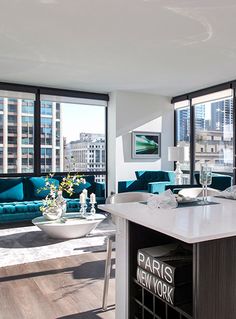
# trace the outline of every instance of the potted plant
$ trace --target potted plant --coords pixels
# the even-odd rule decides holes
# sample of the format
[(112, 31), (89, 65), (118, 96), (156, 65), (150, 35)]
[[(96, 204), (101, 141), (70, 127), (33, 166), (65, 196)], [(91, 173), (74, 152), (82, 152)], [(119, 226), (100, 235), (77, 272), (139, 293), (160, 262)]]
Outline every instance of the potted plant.
[(86, 180), (79, 175), (75, 174), (68, 173), (62, 180), (59, 185), (55, 185), (55, 183), (51, 180), (54, 174), (49, 174), (46, 178), (45, 186), (38, 191), (45, 190), (49, 190), (49, 193), (44, 200), (40, 210), (47, 220), (56, 220), (60, 218), (65, 214), (66, 210), (66, 201), (63, 197), (63, 192), (66, 192), (70, 197), (74, 191), (74, 187), (82, 183), (86, 184)]

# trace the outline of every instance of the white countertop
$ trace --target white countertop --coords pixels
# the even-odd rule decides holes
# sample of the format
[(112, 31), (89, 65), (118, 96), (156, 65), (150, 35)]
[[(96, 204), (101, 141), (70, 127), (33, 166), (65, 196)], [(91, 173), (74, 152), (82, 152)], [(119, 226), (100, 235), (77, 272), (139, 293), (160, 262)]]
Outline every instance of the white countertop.
[(161, 209), (151, 210), (147, 205), (140, 203), (127, 203), (99, 205), (99, 208), (114, 215), (128, 220), (178, 239), (188, 243), (194, 243), (211, 240), (234, 236), (236, 236), (236, 200), (217, 198), (209, 198), (209, 200), (220, 204), (188, 207), (181, 207), (174, 209)]

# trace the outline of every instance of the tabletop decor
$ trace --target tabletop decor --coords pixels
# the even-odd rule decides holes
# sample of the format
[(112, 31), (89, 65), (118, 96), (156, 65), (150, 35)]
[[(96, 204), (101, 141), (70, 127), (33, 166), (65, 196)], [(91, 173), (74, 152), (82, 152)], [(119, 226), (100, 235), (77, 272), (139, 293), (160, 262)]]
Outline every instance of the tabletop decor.
[(147, 201), (147, 204), (149, 208), (154, 209), (164, 208), (163, 209), (175, 208), (178, 206), (178, 202), (175, 195), (169, 190), (166, 191), (158, 195), (154, 195), (150, 197)]
[(227, 188), (223, 191), (219, 193), (218, 197), (222, 197), (224, 198), (236, 200), (236, 185), (232, 185), (232, 186)]
[(183, 173), (181, 169), (180, 164), (185, 162), (189, 160), (189, 148), (185, 146), (170, 146), (172, 147), (168, 147), (168, 161), (176, 162), (175, 177), (175, 183), (176, 185), (180, 185), (183, 184)]
[(210, 167), (206, 164), (201, 164), (200, 169), (200, 176), (199, 180), (201, 185), (202, 185), (203, 195), (202, 200), (204, 205), (205, 204), (207, 203), (207, 188), (212, 182), (212, 168)]
[(93, 193), (90, 194), (90, 205), (91, 207), (89, 211), (87, 211), (87, 203), (86, 198), (87, 200), (87, 193), (85, 189), (80, 195), (80, 202), (81, 206), (80, 211), (81, 216), (84, 217), (87, 215), (89, 215), (94, 216), (96, 212), (95, 206), (96, 202), (96, 195)]
[(56, 220), (60, 218), (65, 214), (66, 210), (66, 201), (62, 195), (65, 191), (70, 197), (74, 191), (74, 187), (81, 184), (81, 183), (85, 184), (86, 180), (77, 174), (73, 174), (68, 173), (67, 176), (63, 177), (62, 181), (57, 185), (53, 182), (52, 178), (55, 174), (50, 174), (46, 177), (45, 186), (38, 191), (46, 190), (50, 192), (43, 201), (43, 205), (40, 208), (40, 210), (47, 220)]
[(93, 193), (91, 193), (90, 196), (90, 203), (91, 207), (90, 211), (90, 215), (94, 216), (96, 213), (95, 205), (96, 203), (96, 195)]

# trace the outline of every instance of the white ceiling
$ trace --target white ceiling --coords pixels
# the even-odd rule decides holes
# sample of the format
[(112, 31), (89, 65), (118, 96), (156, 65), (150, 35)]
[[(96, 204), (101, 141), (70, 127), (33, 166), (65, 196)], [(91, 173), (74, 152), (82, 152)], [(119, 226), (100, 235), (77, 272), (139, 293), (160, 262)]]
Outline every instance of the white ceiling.
[(231, 0), (0, 0), (0, 81), (48, 86), (102, 92), (110, 92), (116, 90), (128, 90), (155, 93), (172, 96), (231, 80), (236, 78), (236, 0)]

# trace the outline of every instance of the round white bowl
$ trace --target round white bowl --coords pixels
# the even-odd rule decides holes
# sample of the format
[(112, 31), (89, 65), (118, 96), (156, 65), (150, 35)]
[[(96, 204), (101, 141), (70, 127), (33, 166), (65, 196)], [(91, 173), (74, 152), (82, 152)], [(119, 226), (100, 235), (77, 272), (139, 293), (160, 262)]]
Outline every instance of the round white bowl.
[(90, 217), (83, 219), (78, 218), (78, 214), (68, 213), (65, 216), (66, 220), (65, 222), (57, 221), (48, 221), (43, 217), (39, 217), (32, 220), (32, 223), (53, 238), (62, 239), (69, 239), (83, 237), (90, 233), (105, 217), (105, 216), (101, 214), (97, 214), (93, 217)]

